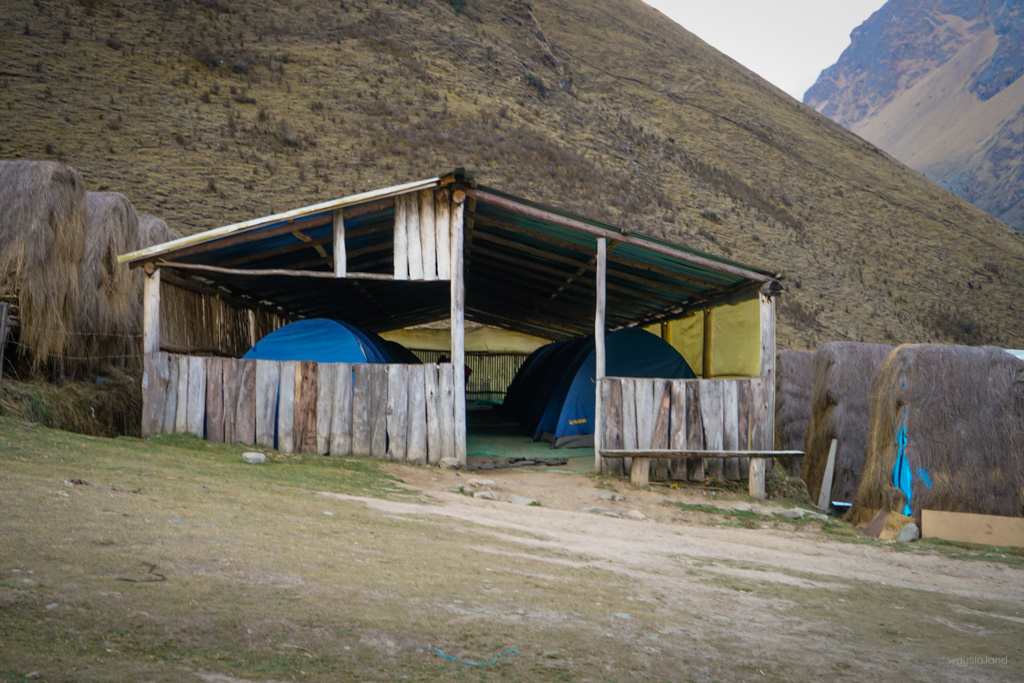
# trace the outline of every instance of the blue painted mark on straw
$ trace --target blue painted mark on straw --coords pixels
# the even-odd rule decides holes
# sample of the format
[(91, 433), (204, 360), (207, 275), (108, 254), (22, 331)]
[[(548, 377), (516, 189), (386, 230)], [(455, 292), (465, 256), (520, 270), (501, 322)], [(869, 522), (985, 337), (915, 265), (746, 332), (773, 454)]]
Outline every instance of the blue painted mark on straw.
[(438, 648), (432, 647), (430, 649), (437, 653), (445, 659), (468, 665), (477, 666), (491, 666), (495, 664), (502, 655), (509, 654), (519, 654), (519, 649), (512, 649), (496, 654), (491, 662), (475, 662), (462, 659), (448, 655)]

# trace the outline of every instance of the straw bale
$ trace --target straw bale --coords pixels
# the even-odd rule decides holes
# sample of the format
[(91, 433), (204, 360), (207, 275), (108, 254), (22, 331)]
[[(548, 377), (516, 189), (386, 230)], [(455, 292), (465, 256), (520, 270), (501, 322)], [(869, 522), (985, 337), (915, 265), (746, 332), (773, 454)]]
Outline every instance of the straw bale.
[(137, 248), (142, 249), (151, 246), (160, 244), (182, 238), (182, 234), (173, 229), (169, 228), (166, 222), (159, 218), (148, 214), (141, 214), (138, 216), (139, 232), (139, 236)]
[[(777, 353), (776, 366), (775, 420), (775, 448), (779, 450), (803, 450), (811, 412), (810, 408), (813, 377), (813, 361), (815, 352), (808, 350), (781, 350)], [(803, 458), (789, 458), (781, 461), (791, 475), (800, 476)]]
[(61, 357), (68, 355), (74, 344), (73, 329), (75, 314), (79, 304), (79, 267), (83, 254), (83, 236), (85, 221), (85, 183), (73, 168), (54, 162), (0, 161), (0, 297), (14, 304), (21, 325), (19, 330), (20, 356), (34, 371), (60, 364)]
[(877, 509), (902, 512), (907, 498), (892, 482), (901, 428), (905, 426), (905, 454), (912, 477), (910, 508), (913, 516), (919, 520), (922, 509), (1024, 517), (1024, 363), (999, 348), (937, 345), (908, 345), (899, 347), (881, 367), (873, 384), (870, 431), (863, 473), (850, 515), (859, 518)]
[(813, 380), (811, 398), (811, 415), (805, 442), (802, 476), (812, 500), (818, 500), (832, 439), (838, 440), (831, 499), (841, 501), (852, 501), (861, 474), (868, 431), (872, 379), (894, 347), (887, 345), (846, 342), (831, 342), (821, 346), (815, 354), (813, 362)]

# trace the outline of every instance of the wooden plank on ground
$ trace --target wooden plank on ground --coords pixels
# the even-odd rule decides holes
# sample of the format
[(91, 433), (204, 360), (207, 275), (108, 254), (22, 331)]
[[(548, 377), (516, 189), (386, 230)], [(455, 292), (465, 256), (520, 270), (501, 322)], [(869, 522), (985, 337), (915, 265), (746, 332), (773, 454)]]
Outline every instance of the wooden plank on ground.
[(438, 280), (450, 280), (451, 252), (451, 235), (450, 231), (451, 211), (451, 194), (449, 189), (443, 188), (435, 191), (435, 211), (437, 266)]
[(188, 416), (188, 399), (189, 393), (188, 389), (189, 357), (180, 354), (177, 358), (177, 405), (174, 420), (174, 433), (184, 434), (187, 433)]
[(351, 451), (353, 455), (367, 457), (371, 455), (371, 426), (370, 422), (371, 410), (371, 364), (359, 363), (352, 365), (353, 373), (352, 416), (352, 434)]
[(388, 368), (388, 383), (386, 415), (387, 419), (387, 456), (389, 460), (404, 462), (407, 458), (408, 422), (408, 408), (409, 404), (408, 385), (408, 373), (407, 366), (401, 365), (393, 365)]
[(176, 414), (178, 405), (179, 355), (168, 354), (168, 380), (166, 390), (162, 431), (165, 433), (176, 433)]
[(418, 192), (419, 206), (421, 249), (423, 261), (423, 274), (424, 280), (432, 281), (437, 279), (437, 251), (435, 213), (434, 192), (431, 188)]
[(256, 443), (264, 448), (273, 449), (275, 445), (275, 437), (277, 422), (278, 395), (281, 369), (281, 363), (276, 361), (256, 360), (255, 383), (255, 429)]
[(279, 388), (277, 417), (277, 449), (284, 453), (295, 453), (295, 418), (296, 396), (296, 377), (297, 361), (281, 361), (280, 366)]
[(188, 397), (187, 432), (201, 438), (204, 437), (206, 381), (206, 367), (204, 357), (190, 356), (188, 364)]
[[(739, 448), (738, 393), (738, 380), (720, 380), (723, 393), (723, 450), (734, 450)], [(729, 481), (740, 481), (741, 475), (738, 460), (731, 459), (724, 463), (723, 472), (724, 478)]]
[(964, 542), (982, 545), (1024, 547), (1024, 518), (931, 510), (921, 510), (921, 532), (923, 538), (938, 538), (958, 542)]
[(316, 452), (322, 455), (330, 454), (330, 443), (333, 408), (334, 386), (338, 365), (334, 363), (320, 363), (317, 370), (316, 423)]
[(427, 427), (426, 394), (424, 372), (424, 365), (407, 365), (408, 418), (407, 459), (411, 464), (422, 465), (427, 464)]
[[(717, 380), (705, 380), (700, 382), (701, 404), (701, 415), (705, 436), (707, 450), (723, 450), (724, 427), (723, 420), (723, 399), (722, 382)], [(720, 459), (707, 459), (707, 466), (708, 476), (714, 479), (720, 480), (724, 479), (723, 464)]]
[[(603, 420), (603, 437), (601, 441), (602, 447), (615, 449), (621, 448), (623, 443), (622, 426), (623, 415), (622, 410), (622, 390), (620, 380), (612, 378), (606, 378), (601, 381)], [(602, 473), (612, 475), (623, 475), (623, 462), (618, 460), (606, 460), (602, 459)]]
[(298, 362), (296, 367), (295, 384), (295, 393), (294, 447), (298, 453), (318, 453), (317, 431), (318, 427), (317, 419), (318, 415), (317, 407), (319, 372), (317, 363), (308, 361)]
[(394, 204), (394, 222), (393, 255), (394, 276), (396, 280), (408, 280), (408, 258), (407, 201), (407, 195), (400, 195), (395, 197)]
[(386, 415), (388, 387), (388, 366), (384, 364), (370, 364), (370, 456), (382, 459), (387, 458), (387, 444)]
[[(653, 392), (654, 400), (653, 405), (655, 416), (651, 445), (652, 449), (669, 448), (669, 429), (671, 405), (671, 391), (670, 382), (661, 379), (653, 380)], [(658, 460), (651, 464), (650, 478), (654, 481), (664, 481), (668, 480), (669, 461), (665, 460)]]
[(205, 361), (206, 386), (205, 399), (205, 422), (206, 426), (205, 437), (208, 441), (224, 442), (224, 402), (223, 379), (223, 359), (218, 357), (207, 357)]
[(237, 383), (238, 387), (235, 414), (235, 425), (234, 442), (249, 445), (257, 443), (256, 438), (256, 421), (257, 407), (256, 402), (257, 392), (256, 388), (257, 360), (243, 359), (237, 362)]
[[(687, 408), (686, 395), (686, 381), (675, 380), (670, 382), (671, 406), (669, 448), (680, 450), (687, 448), (687, 426), (686, 415)], [(684, 481), (688, 480), (687, 461), (683, 459), (675, 459), (670, 461), (670, 479), (678, 481)]]
[[(143, 409), (141, 425), (141, 436), (146, 437), (162, 432), (164, 424), (165, 404), (169, 375), (167, 354), (161, 353), (152, 353), (145, 356), (145, 364), (142, 389), (143, 399)], [(0, 349), (0, 360), (2, 360), (2, 349)]]
[(222, 385), (223, 393), (222, 397), (223, 407), (224, 443), (236, 443), (236, 409), (238, 397), (238, 374), (239, 360), (225, 357), (222, 361)]
[(333, 456), (347, 456), (353, 452), (353, 366), (349, 364), (335, 364), (334, 378), (332, 396), (332, 409), (329, 453)]
[(424, 377), (425, 401), (427, 436), (427, 463), (431, 465), (438, 465), (440, 461), (442, 446), (441, 428), (440, 424), (442, 408), (439, 404), (439, 383), (438, 366), (434, 364), (427, 364), (423, 365)]
[[(686, 448), (696, 451), (705, 450), (705, 445), (701, 411), (700, 380), (693, 380), (685, 382), (686, 400)], [(704, 458), (689, 458), (687, 462), (687, 476), (690, 481), (704, 481), (705, 463)]]
[(438, 365), (439, 385), (439, 395), (438, 399), (442, 449), (440, 455), (439, 462), (445, 459), (451, 459), (455, 457), (455, 428), (454, 391), (453, 387), (454, 371), (450, 363)]

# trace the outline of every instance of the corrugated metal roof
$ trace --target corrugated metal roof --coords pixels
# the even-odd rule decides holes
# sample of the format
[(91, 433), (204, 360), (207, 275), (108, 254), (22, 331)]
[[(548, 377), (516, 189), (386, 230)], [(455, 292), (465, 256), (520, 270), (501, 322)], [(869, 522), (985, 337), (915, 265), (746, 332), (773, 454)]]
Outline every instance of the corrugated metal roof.
[[(771, 280), (771, 273), (483, 187), (456, 173), (377, 190), (223, 227), (118, 257), (136, 267), (150, 261), (180, 276), (222, 288), (235, 296), (270, 303), (297, 317), (335, 317), (377, 332), (449, 317), (449, 283), (379, 280), (393, 273), (394, 196), (449, 184), (468, 192), (465, 239), (466, 313), (468, 319), (550, 338), (563, 338), (593, 331), (597, 239), (609, 239), (607, 327), (611, 328), (668, 318), (685, 309)], [(344, 213), (348, 273), (366, 274), (361, 278), (333, 279), (333, 212)], [(264, 270), (301, 271), (309, 277), (255, 274)], [(189, 266), (219, 269), (199, 272)]]

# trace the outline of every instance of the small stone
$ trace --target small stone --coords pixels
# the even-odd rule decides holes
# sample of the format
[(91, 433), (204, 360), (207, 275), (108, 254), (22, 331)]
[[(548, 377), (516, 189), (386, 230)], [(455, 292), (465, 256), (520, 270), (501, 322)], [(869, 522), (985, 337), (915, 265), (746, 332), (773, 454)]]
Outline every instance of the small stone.
[(26, 674), (25, 678), (28, 680), (39, 680), (42, 676), (41, 672), (37, 671), (34, 671)]
[(60, 604), (55, 602), (50, 604), (46, 605), (46, 610), (52, 610), (58, 607), (59, 605)]
[(473, 494), (473, 498), (496, 501), (500, 501), (500, 495), (492, 491), (478, 491)]
[(460, 461), (456, 458), (442, 458), (440, 462), (441, 466), (448, 469), (460, 469), (461, 465)]
[(631, 620), (631, 615), (627, 613), (616, 613), (614, 616), (619, 619), (626, 620)]
[(626, 515), (626, 517), (632, 519), (641, 521), (646, 519), (646, 517), (643, 513), (638, 510), (634, 509), (629, 511)]
[(538, 501), (527, 497), (516, 495), (512, 495), (509, 501), (513, 504), (530, 506), (531, 505), (539, 505)]
[(915, 523), (909, 523), (903, 527), (898, 534), (896, 540), (899, 542), (910, 542), (918, 540), (920, 537), (920, 531)]
[(622, 515), (618, 512), (609, 510), (606, 510), (601, 513), (605, 516), (622, 519)]
[(325, 511), (322, 513), (326, 516), (334, 516), (334, 513), (329, 511)]
[(739, 503), (732, 507), (733, 510), (739, 512), (753, 512), (753, 506), (749, 504), (743, 503)]
[(476, 478), (472, 478), (466, 483), (469, 487), (481, 489), (484, 488), (496, 488), (496, 484), (493, 480), (487, 479)]
[(771, 515), (773, 513), (773, 509), (765, 506), (756, 505), (752, 506), (752, 510), (755, 514), (765, 516)]
[(625, 501), (626, 499), (625, 495), (624, 495), (620, 493), (616, 493), (613, 497), (613, 501)]
[(780, 512), (779, 514), (789, 519), (801, 519), (804, 515), (804, 511), (797, 509), (788, 509)]
[(824, 514), (816, 513), (811, 516), (814, 520), (822, 522), (829, 522), (829, 516)]
[(590, 508), (586, 508), (580, 511), (587, 513), (604, 514), (612, 511), (605, 508), (597, 507), (592, 507)]
[(602, 500), (613, 500), (614, 493), (610, 491), (602, 491), (598, 497)]
[(262, 465), (266, 464), (267, 459), (265, 454), (256, 452), (244, 452), (242, 455), (244, 461), (249, 464)]

